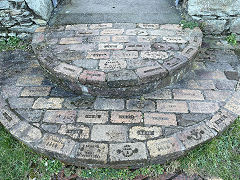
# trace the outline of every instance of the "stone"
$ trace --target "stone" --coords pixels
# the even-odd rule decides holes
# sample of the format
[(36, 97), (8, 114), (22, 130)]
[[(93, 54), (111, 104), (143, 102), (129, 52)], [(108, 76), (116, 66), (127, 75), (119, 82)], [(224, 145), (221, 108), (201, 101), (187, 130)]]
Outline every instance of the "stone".
[(0, 10), (9, 9), (10, 5), (11, 4), (7, 1), (9, 0), (2, 0), (0, 4)]
[(170, 43), (174, 43), (185, 44), (187, 42), (184, 38), (180, 37), (163, 37), (163, 41)]
[(126, 142), (127, 136), (127, 127), (122, 125), (94, 125), (91, 132), (91, 140), (96, 141), (101, 141), (122, 142)]
[(104, 71), (117, 71), (123, 69), (125, 69), (127, 65), (127, 64), (125, 60), (112, 60), (108, 59), (110, 60), (100, 60), (99, 64), (99, 68)]
[(177, 126), (176, 115), (174, 114), (155, 113), (144, 113), (144, 124), (151, 125), (168, 126)]
[(141, 142), (138, 142), (134, 143), (126, 143), (110, 144), (110, 148), (109, 152), (110, 158), (110, 162), (128, 161), (133, 161), (146, 160), (147, 158), (147, 152), (145, 144)]
[(112, 111), (111, 114), (111, 122), (114, 123), (127, 123), (131, 124), (135, 123), (139, 123), (143, 122), (142, 115), (142, 113), (141, 112), (137, 112), (131, 111), (133, 112), (117, 111)]
[(92, 123), (103, 124), (107, 122), (108, 120), (108, 112), (106, 111), (102, 111), (86, 110), (79, 110), (78, 115), (78, 117), (77, 122), (88, 123)]
[(78, 67), (79, 67), (86, 69), (90, 69), (95, 70), (97, 69), (99, 64), (99, 60), (93, 60), (91, 59), (87, 60), (82, 59), (78, 60), (74, 60), (73, 62), (73, 66), (74, 65)]
[(216, 131), (220, 132), (227, 128), (232, 122), (236, 120), (238, 116), (224, 109), (221, 110), (214, 115), (210, 120), (206, 122), (206, 125), (211, 128), (216, 130)]
[(112, 42), (129, 42), (129, 36), (112, 36)]
[(62, 108), (62, 104), (64, 100), (65, 99), (59, 98), (38, 98), (34, 103), (32, 108), (35, 109), (60, 109)]
[(202, 123), (203, 124), (199, 125), (193, 126), (179, 133), (178, 133), (177, 137), (179, 138), (186, 148), (187, 149), (193, 148), (193, 147), (202, 143), (214, 137), (215, 135), (206, 125)]
[(158, 90), (154, 91), (151, 93), (145, 94), (144, 97), (146, 99), (172, 99), (172, 93), (170, 89), (165, 89), (161, 90)]
[(106, 76), (104, 72), (89, 70), (84, 70), (79, 77), (79, 81), (85, 84), (86, 83), (101, 83), (105, 82)]
[(121, 58), (119, 59), (133, 59), (138, 58), (138, 52), (136, 51), (113, 51), (113, 53), (112, 57), (117, 59)]
[(204, 27), (204, 31), (208, 33), (209, 34), (221, 34), (225, 29), (227, 21), (225, 20), (207, 20), (205, 21), (204, 22), (205, 26)]
[(122, 99), (115, 99), (101, 98), (97, 98), (95, 102), (94, 103), (94, 108), (97, 110), (110, 110), (108, 109), (117, 110), (123, 110), (124, 108), (124, 100)]
[(150, 59), (159, 60), (163, 60), (167, 58), (168, 58), (168, 53), (163, 51), (155, 51), (157, 52), (151, 51), (145, 51), (141, 52), (141, 57), (144, 59)]
[(58, 73), (61, 73), (65, 75), (70, 78), (74, 78), (77, 79), (79, 77), (83, 70), (82, 68), (76, 67), (76, 66), (65, 63), (62, 63), (60, 64), (54, 68), (54, 71)]
[(120, 35), (124, 33), (124, 29), (103, 29), (100, 34), (103, 35)]
[(157, 103), (157, 111), (161, 112), (165, 112), (182, 113), (188, 113), (188, 107), (186, 102), (182, 101), (166, 100), (158, 100)]
[(158, 66), (159, 64), (157, 61), (153, 60), (143, 60), (139, 61), (138, 59), (127, 59), (127, 69), (134, 69), (134, 70), (138, 68), (148, 67), (153, 66)]
[(19, 138), (26, 143), (30, 143), (35, 142), (41, 139), (42, 137), (42, 132), (37, 128), (32, 126), (28, 123), (24, 121), (21, 121), (20, 123), (16, 125), (13, 129), (10, 130), (11, 134), (12, 134), (16, 137)]
[(16, 109), (22, 109), (31, 108), (34, 102), (34, 99), (32, 98), (23, 98), (11, 97), (13, 98), (9, 98), (8, 100), (11, 107), (11, 108)]
[(41, 85), (44, 79), (42, 76), (24, 76), (20, 77), (17, 81), (16, 86), (36, 86)]
[(89, 59), (109, 59), (110, 57), (110, 52), (106, 51), (101, 51), (103, 52), (99, 51), (96, 51), (98, 52), (88, 52), (86, 58)]
[(75, 157), (80, 160), (93, 160), (105, 163), (107, 163), (108, 149), (108, 145), (103, 143), (84, 142), (83, 142), (82, 143), (81, 142), (76, 150)]
[(182, 56), (175, 56), (168, 60), (163, 63), (163, 66), (168, 70), (170, 74), (186, 65), (186, 64), (188, 60), (186, 57)]
[(43, 149), (49, 151), (53, 153), (57, 153), (64, 156), (69, 156), (73, 149), (76, 143), (73, 140), (62, 137), (58, 135), (50, 134), (46, 133), (43, 138), (41, 142), (37, 145), (37, 148)]
[(51, 1), (49, 0), (42, 0), (36, 1), (30, 0), (26, 0), (26, 2), (29, 8), (33, 10), (34, 12), (45, 20), (48, 20), (50, 17), (51, 13), (53, 9), (53, 6)]
[(160, 127), (154, 126), (150, 127), (134, 126), (130, 128), (129, 133), (129, 138), (132, 139), (143, 140), (147, 140), (151, 139), (156, 138), (162, 135), (162, 128)]
[(200, 47), (195, 47), (191, 45), (187, 45), (189, 46), (185, 47), (181, 53), (182, 56), (186, 57), (190, 60), (193, 60), (197, 54), (198, 52), (198, 48)]
[(56, 124), (42, 124), (41, 127), (44, 131), (52, 133), (57, 133), (60, 127), (60, 125)]
[(119, 50), (123, 49), (123, 44), (115, 43), (103, 43), (105, 44), (101, 43), (98, 45), (100, 51), (101, 50)]
[(189, 102), (189, 109), (191, 113), (215, 113), (219, 108), (219, 107), (218, 103), (212, 102)]
[(179, 140), (175, 137), (167, 137), (169, 138), (164, 138), (156, 140), (151, 140), (147, 142), (147, 146), (149, 150), (150, 154), (150, 156), (154, 158), (154, 157), (170, 155), (176, 155), (180, 153), (184, 150), (184, 148)]
[(178, 117), (178, 126), (186, 127), (187, 126), (191, 126), (205, 120), (209, 120), (212, 115), (210, 114), (202, 114), (194, 113), (191, 113), (187, 114), (182, 114), (179, 116)]
[(235, 92), (229, 100), (224, 107), (234, 113), (238, 115), (240, 115), (240, 103), (239, 98), (240, 100), (240, 95), (237, 91), (236, 94)]
[(50, 94), (51, 88), (52, 87), (47, 87), (43, 86), (41, 87), (25, 87), (21, 93), (21, 96), (48, 96)]
[(28, 110), (18, 110), (16, 111), (19, 115), (20, 116), (24, 119), (29, 122), (40, 122), (42, 118), (44, 111), (42, 110), (30, 110), (32, 111)]
[(63, 45), (72, 44), (78, 44), (82, 43), (82, 38), (80, 37), (70, 37), (66, 38), (61, 38), (60, 42), (58, 43)]
[(215, 85), (217, 89), (222, 90), (234, 90), (237, 84), (237, 81), (231, 80), (216, 80), (216, 81)]
[(133, 99), (129, 99), (131, 100), (127, 100), (126, 106), (128, 110), (133, 110), (148, 111), (155, 111), (155, 102), (151, 100), (143, 100)]
[(232, 20), (230, 27), (230, 31), (233, 33), (235, 33), (240, 34), (240, 17), (237, 18), (233, 19), (235, 20)]
[(223, 102), (225, 101), (231, 96), (232, 92), (230, 91), (218, 91), (210, 90), (206, 90), (205, 89), (204, 94), (206, 98), (206, 100), (222, 101)]
[(85, 126), (86, 125), (74, 124), (63, 124), (58, 131), (59, 134), (66, 135), (72, 137), (74, 139), (79, 140), (84, 139), (88, 139), (89, 137), (89, 131), (90, 131), (89, 127)]
[(15, 125), (20, 121), (19, 117), (8, 108), (6, 107), (4, 108), (0, 108), (0, 121), (3, 126), (8, 129), (12, 128)]
[(183, 100), (204, 100), (203, 93), (202, 95), (201, 91), (197, 90), (181, 89), (173, 89), (173, 93), (174, 99)]
[(99, 24), (92, 24), (88, 27), (91, 29), (101, 29), (108, 28), (112, 28), (112, 23), (103, 23)]
[(63, 124), (68, 123), (66, 124), (70, 123), (74, 123), (76, 119), (77, 113), (76, 111), (72, 110), (47, 110), (44, 116), (43, 121), (43, 122), (50, 123), (54, 123)]
[(150, 51), (151, 49), (151, 47), (149, 43), (137, 43), (139, 44), (133, 43), (127, 43), (125, 44), (126, 48), (124, 48), (128, 51), (142, 51), (142, 50), (146, 51)]
[(146, 24), (140, 23), (136, 25), (140, 28), (149, 29), (159, 29), (160, 25), (158, 24)]

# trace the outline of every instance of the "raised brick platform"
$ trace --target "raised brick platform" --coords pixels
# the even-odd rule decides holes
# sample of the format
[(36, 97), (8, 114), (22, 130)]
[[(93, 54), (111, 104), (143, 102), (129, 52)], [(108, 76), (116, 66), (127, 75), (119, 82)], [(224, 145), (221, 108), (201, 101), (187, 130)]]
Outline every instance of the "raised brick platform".
[[(114, 98), (86, 96), (77, 96), (71, 92), (65, 91), (45, 78), (37, 61), (19, 52), (11, 55), (10, 61), (3, 61), (0, 69), (3, 74), (0, 85), (0, 121), (11, 134), (30, 147), (37, 151), (71, 164), (90, 167), (139, 167), (147, 164), (162, 163), (180, 156), (190, 149), (211, 139), (218, 135), (234, 121), (240, 113), (239, 75), (237, 70), (240, 66), (237, 58), (232, 52), (208, 51), (197, 58), (193, 65), (194, 69), (185, 79), (178, 83), (135, 98)], [(4, 55), (0, 55), (6, 59)]]
[(38, 54), (38, 58), (41, 65), (50, 75), (54, 79), (62, 85), (69, 88), (78, 94), (87, 94), (117, 97), (123, 97), (143, 94), (164, 87), (181, 79), (187, 71), (191, 69), (192, 62), (197, 53), (202, 41), (202, 34), (200, 28), (190, 29), (183, 29), (178, 25), (172, 25), (120, 23), (105, 23), (103, 24), (82, 24), (61, 26), (47, 27), (37, 29), (32, 42), (35, 53)]

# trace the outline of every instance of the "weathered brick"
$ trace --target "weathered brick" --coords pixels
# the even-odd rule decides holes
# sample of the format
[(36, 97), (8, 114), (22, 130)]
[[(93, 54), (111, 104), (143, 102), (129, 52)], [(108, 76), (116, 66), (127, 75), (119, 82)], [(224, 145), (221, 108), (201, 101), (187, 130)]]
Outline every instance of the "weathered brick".
[(86, 40), (85, 41), (90, 43), (93, 42), (110, 42), (110, 36), (90, 36), (86, 38), (85, 36)]
[(194, 47), (190, 45), (186, 47), (182, 50), (181, 55), (186, 57), (191, 60), (193, 60), (193, 57), (194, 59), (197, 54), (198, 52), (198, 47)]
[(64, 100), (63, 98), (38, 98), (34, 103), (32, 108), (35, 109), (60, 109), (62, 108), (62, 104)]
[(108, 85), (112, 87), (119, 87), (119, 85), (124, 86), (128, 86), (137, 85), (138, 83), (138, 78), (134, 71), (130, 70), (125, 70), (124, 68), (124, 70), (109, 72), (108, 75)]
[(232, 92), (230, 91), (218, 91), (210, 90), (206, 90), (205, 89), (204, 94), (207, 100), (222, 101), (224, 102), (225, 101), (231, 96)]
[(70, 37), (68, 38), (62, 38), (59, 43), (60, 44), (64, 44), (62, 45), (67, 44), (77, 44), (82, 43), (82, 38), (80, 37)]
[(16, 85), (17, 86), (34, 86), (41, 85), (44, 79), (42, 76), (23, 76), (19, 78), (18, 79)]
[(151, 42), (157, 39), (157, 36), (137, 36), (137, 41), (140, 42)]
[(179, 51), (179, 46), (177, 44), (169, 43), (155, 43), (151, 46), (158, 51), (166, 51), (170, 50)]
[(106, 141), (121, 142), (125, 142), (127, 137), (127, 128), (126, 126), (118, 125), (94, 125), (92, 129), (91, 136), (91, 140), (96, 141)]
[(161, 60), (160, 59), (162, 60), (168, 58), (168, 54), (167, 52), (159, 51), (154, 52), (156, 51), (144, 51), (142, 52), (141, 53), (141, 57), (144, 59), (152, 59), (157, 60), (157, 59)]
[(38, 44), (44, 41), (45, 38), (44, 33), (40, 32), (41, 33), (34, 33), (32, 40), (32, 44)]
[(164, 62), (163, 65), (170, 73), (172, 73), (186, 65), (188, 61), (188, 59), (182, 56), (176, 56), (174, 57), (173, 57), (170, 59)]
[(162, 135), (162, 128), (160, 127), (155, 126), (149, 127), (137, 126), (133, 126), (129, 131), (129, 137), (130, 139), (145, 140), (156, 138)]
[(151, 49), (151, 47), (149, 43), (137, 43), (139, 44), (133, 43), (126, 43), (126, 48), (125, 49), (129, 51), (143, 51), (141, 50), (150, 51)]
[(103, 124), (107, 122), (108, 120), (108, 111), (103, 111), (87, 110), (79, 110), (78, 115), (78, 117), (77, 122), (88, 123), (98, 123)]
[(101, 98), (97, 98), (95, 102), (94, 103), (94, 108), (98, 110), (106, 110), (110, 109), (115, 110), (123, 110), (124, 108), (124, 100), (122, 99), (115, 99)]
[(38, 27), (35, 31), (35, 33), (41, 32), (45, 32), (46, 27)]
[(105, 82), (106, 76), (104, 72), (89, 70), (84, 70), (79, 77), (79, 81), (83, 83), (101, 83)]
[(109, 59), (110, 57), (110, 52), (106, 51), (99, 51), (95, 52), (88, 52), (86, 58), (89, 59)]
[(127, 64), (125, 60), (112, 60), (108, 59), (110, 60), (100, 60), (99, 64), (99, 68), (104, 71), (117, 71), (123, 69), (125, 69), (127, 65)]
[(161, 89), (163, 90), (158, 90), (151, 92), (153, 93), (145, 94), (144, 97), (146, 99), (172, 99), (172, 93), (170, 89)]
[(112, 41), (115, 42), (129, 42), (129, 36), (112, 36)]
[(66, 28), (67, 31), (70, 30), (76, 31), (82, 29), (86, 30), (87, 28), (87, 24), (78, 24), (74, 25), (67, 25)]
[(144, 36), (148, 35), (148, 34), (147, 30), (141, 29), (129, 29), (127, 30), (126, 31), (126, 35), (133, 35)]
[(140, 123), (144, 120), (142, 120), (142, 116), (141, 112), (134, 112), (118, 111), (112, 111), (111, 114), (111, 122), (114, 123)]
[(55, 67), (54, 70), (55, 71), (59, 73), (63, 74), (71, 78), (78, 78), (83, 70), (82, 68), (72, 65), (64, 63), (61, 63), (61, 64)]
[(162, 112), (167, 112), (184, 113), (188, 113), (188, 107), (186, 102), (181, 101), (165, 100), (158, 100), (157, 103), (157, 111)]
[(100, 43), (99, 46), (99, 50), (119, 50), (123, 49), (123, 44), (115, 43)]
[(203, 79), (211, 79), (209, 80), (214, 79), (226, 79), (226, 77), (224, 73), (225, 72), (217, 71), (208, 71), (198, 70), (200, 71), (195, 71), (196, 74), (198, 78), (202, 80)]
[(202, 95), (201, 91), (197, 90), (181, 89), (174, 89), (173, 92), (174, 99), (185, 100), (204, 100), (203, 93)]
[(17, 109), (24, 108), (22, 109), (27, 108), (31, 108), (34, 102), (34, 98), (22, 98), (12, 97), (8, 99), (9, 103), (11, 107), (12, 108)]
[(25, 87), (21, 93), (21, 96), (48, 96), (50, 94), (51, 88), (52, 87), (41, 86), (43, 87)]
[(124, 29), (105, 29), (103, 30), (102, 30), (100, 34), (103, 35), (120, 35), (124, 33)]
[(224, 107), (234, 113), (238, 115), (240, 115), (240, 95), (237, 91), (236, 94), (235, 92), (229, 100)]
[(170, 43), (178, 43), (183, 44), (187, 42), (184, 38), (180, 37), (163, 37), (163, 40)]
[(63, 124), (65, 125), (61, 125), (61, 127), (58, 131), (58, 133), (64, 135), (72, 137), (74, 139), (80, 140), (81, 139), (88, 139), (89, 137), (89, 131), (90, 131), (89, 127), (88, 127), (84, 125), (74, 124), (75, 125), (71, 124)]
[(133, 59), (138, 58), (138, 51), (113, 51), (113, 53), (112, 57), (118, 59), (116, 58), (125, 59)]
[(237, 84), (237, 81), (231, 80), (216, 80), (216, 81), (215, 85), (217, 89), (222, 90), (234, 90)]
[(158, 24), (146, 24), (141, 23), (137, 24), (138, 27), (148, 29), (157, 29), (161, 26)]
[(176, 115), (174, 114), (155, 113), (144, 113), (144, 124), (156, 125), (167, 126), (177, 126)]
[(0, 121), (3, 126), (8, 129), (12, 128), (15, 125), (20, 121), (21, 121), (18, 116), (14, 113), (13, 112), (10, 108), (6, 107), (2, 108), (0, 108)]
[(143, 100), (133, 99), (129, 99), (131, 100), (127, 100), (126, 107), (127, 105), (127, 109), (131, 110), (135, 110), (150, 111), (155, 111), (155, 102), (150, 100)]
[(92, 24), (88, 27), (91, 29), (101, 29), (108, 28), (112, 28), (112, 23), (103, 23), (99, 24)]
[(73, 110), (48, 110), (48, 112), (47, 110), (44, 116), (43, 121), (43, 122), (50, 123), (57, 123), (61, 124), (70, 123), (74, 123), (77, 115), (77, 112)]
[(218, 103), (212, 102), (189, 102), (189, 106), (190, 112), (195, 113), (212, 113), (216, 112), (219, 108), (219, 107)]

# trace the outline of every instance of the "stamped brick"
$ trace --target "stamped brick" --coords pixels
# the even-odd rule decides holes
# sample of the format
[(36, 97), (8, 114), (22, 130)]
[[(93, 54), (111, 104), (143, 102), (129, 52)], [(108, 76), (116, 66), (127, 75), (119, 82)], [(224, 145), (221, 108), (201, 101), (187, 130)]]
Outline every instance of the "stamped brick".
[(176, 155), (180, 153), (184, 150), (184, 148), (179, 140), (175, 137), (170, 137), (168, 138), (164, 138), (156, 140), (151, 140), (147, 142), (147, 146), (149, 150), (150, 154), (151, 157), (155, 157), (169, 155)]
[(44, 79), (42, 76), (25, 76), (18, 78), (16, 85), (17, 86), (34, 86), (41, 85)]
[(177, 51), (179, 50), (179, 46), (177, 44), (169, 43), (155, 43), (151, 46), (158, 51), (166, 51), (170, 50)]
[(60, 44), (64, 44), (62, 45), (66, 44), (64, 45), (69, 44), (77, 44), (82, 43), (82, 38), (80, 37), (70, 37), (68, 38), (62, 38), (59, 43)]
[(122, 87), (127, 86), (137, 85), (138, 83), (138, 78), (135, 72), (131, 70), (125, 70), (125, 69), (120, 71), (110, 72), (108, 74), (108, 85), (112, 87), (119, 87), (120, 84)]
[(160, 65), (155, 65), (157, 66), (151, 66), (140, 68), (139, 67), (136, 71), (136, 73), (144, 83), (146, 81), (151, 81), (165, 77), (167, 75), (167, 71), (164, 67)]
[(152, 30), (148, 33), (150, 33), (150, 35), (155, 36), (162, 36), (160, 37), (167, 36), (174, 36), (175, 34), (175, 32), (173, 31), (165, 30), (159, 29), (161, 30)]
[(127, 137), (127, 127), (122, 125), (94, 125), (92, 129), (91, 136), (91, 140), (96, 141), (106, 141), (121, 142), (125, 142)]
[(155, 111), (155, 102), (150, 100), (143, 100), (133, 99), (129, 99), (131, 100), (127, 100), (126, 107), (127, 105), (127, 109), (131, 110), (135, 110), (150, 111)]
[(110, 57), (110, 52), (104, 51), (100, 52), (102, 51), (99, 51), (95, 52), (88, 52), (86, 58), (89, 59), (109, 59)]
[(64, 100), (63, 98), (38, 98), (34, 103), (32, 108), (35, 109), (60, 109), (62, 108), (62, 104)]
[(93, 42), (110, 42), (110, 36), (90, 36), (86, 38), (85, 36), (86, 40), (85, 41), (90, 43)]
[(185, 100), (204, 100), (203, 93), (202, 95), (201, 91), (197, 90), (181, 89), (174, 89), (173, 92), (174, 99)]
[(141, 57), (144, 59), (153, 59), (155, 60), (160, 59), (162, 60), (168, 58), (168, 54), (167, 52), (159, 51), (153, 52), (155, 51), (145, 51), (141, 52)]
[(163, 40), (170, 43), (178, 43), (183, 44), (187, 42), (184, 38), (180, 37), (163, 37)]
[(147, 31), (148, 30), (140, 29), (130, 29), (126, 30), (126, 35), (135, 35), (136, 37), (136, 35), (140, 36), (144, 36), (149, 35)]
[(157, 111), (162, 112), (167, 112), (184, 113), (188, 113), (188, 108), (187, 103), (182, 101), (166, 100), (158, 100), (157, 103)]
[(112, 56), (113, 58), (128, 59), (133, 59), (138, 58), (138, 51), (114, 51)]
[(24, 98), (12, 97), (8, 99), (9, 103), (11, 108), (16, 109), (22, 109), (31, 108), (34, 102), (34, 98)]
[(115, 99), (101, 98), (97, 98), (95, 102), (94, 103), (94, 108), (98, 110), (106, 110), (110, 109), (115, 110), (123, 110), (124, 108), (124, 100), (122, 99)]
[(201, 144), (201, 143), (206, 141), (214, 137), (215, 135), (207, 126), (202, 123), (201, 125), (197, 125), (184, 130), (177, 135), (186, 148), (187, 149), (193, 148), (195, 146)]
[(170, 89), (161, 89), (163, 90), (158, 90), (154, 91), (151, 93), (145, 94), (144, 97), (146, 99), (172, 99), (172, 93)]
[(157, 36), (137, 36), (137, 41), (140, 42), (151, 42), (157, 39)]
[(76, 31), (76, 36), (94, 36), (99, 35), (99, 30), (88, 30), (80, 29)]
[(209, 121), (206, 121), (207, 126), (211, 128), (216, 130), (216, 131), (220, 132), (227, 128), (238, 116), (232, 113), (231, 113), (224, 109), (221, 110), (214, 115)]
[(86, 30), (87, 28), (87, 24), (78, 24), (74, 25), (67, 25), (66, 28), (67, 31), (70, 30), (76, 31), (82, 29)]
[(142, 51), (143, 50), (148, 51), (149, 50), (150, 52), (151, 48), (150, 43), (138, 43), (140, 44), (132, 43), (126, 43), (126, 48), (125, 49), (129, 51)]
[(108, 28), (112, 28), (112, 23), (103, 23), (99, 24), (92, 24), (88, 27), (91, 29), (101, 29)]
[(120, 35), (124, 33), (124, 29), (105, 29), (103, 30), (102, 30), (100, 34), (103, 35)]
[(56, 135), (46, 133), (43, 138), (40, 144), (37, 145), (38, 148), (46, 150), (51, 152), (60, 154), (64, 156), (69, 156), (72, 150), (76, 143), (72, 140)]
[(157, 29), (161, 26), (158, 24), (146, 24), (141, 23), (137, 24), (138, 27), (148, 29)]
[(132, 111), (134, 112), (118, 111), (112, 111), (111, 114), (111, 122), (114, 123), (128, 123), (130, 124), (135, 123), (139, 123), (143, 122), (142, 116), (141, 112), (136, 112)]
[(43, 86), (41, 87), (25, 87), (21, 93), (21, 96), (48, 96), (50, 94), (51, 88), (52, 87), (47, 87)]
[(134, 143), (126, 143), (110, 144), (110, 148), (109, 152), (110, 156), (110, 162), (128, 161), (135, 161), (146, 160), (147, 158), (147, 152), (145, 144), (141, 142), (138, 142)]
[(0, 108), (0, 121), (3, 126), (8, 129), (12, 128), (15, 125), (20, 121), (19, 117), (14, 113), (12, 113), (14, 112), (9, 109), (11, 108), (5, 107), (4, 108)]
[(47, 111), (46, 112), (44, 116), (43, 121), (43, 122), (50, 123), (56, 123), (61, 124), (70, 123), (74, 123), (77, 115), (77, 112), (73, 110), (49, 110)]
[(64, 63), (61, 63), (61, 64), (55, 67), (54, 70), (55, 71), (59, 73), (61, 73), (71, 78), (78, 78), (83, 70), (82, 68), (72, 65)]
[(238, 115), (240, 115), (240, 94), (237, 92), (236, 94), (235, 92), (229, 100), (224, 107), (234, 113)]
[(101, 83), (105, 82), (106, 76), (104, 72), (97, 71), (91, 70), (84, 70), (82, 74), (79, 77), (79, 81), (83, 83), (89, 82), (90, 83)]
[(169, 60), (164, 62), (163, 65), (167, 70), (171, 73), (181, 68), (186, 65), (187, 61), (188, 61), (188, 59), (182, 56), (176, 56), (174, 57)]
[(212, 102), (189, 102), (189, 106), (190, 112), (195, 113), (212, 113), (216, 112), (219, 108), (219, 107), (218, 103)]
[(66, 53), (64, 52), (75, 51), (86, 51), (93, 50), (95, 48), (95, 44), (91, 43), (93, 44), (76, 44), (60, 45), (54, 45), (53, 50), (55, 52), (60, 53), (58, 52), (62, 52)]
[(177, 126), (177, 124), (176, 115), (174, 114), (155, 113), (144, 113), (144, 124), (154, 125), (167, 126)]
[(62, 125), (60, 129), (58, 131), (59, 134), (66, 135), (72, 137), (74, 139), (80, 140), (81, 139), (88, 139), (89, 137), (89, 127), (85, 126), (86, 125), (72, 124), (66, 124)]
[(134, 126), (129, 130), (129, 137), (130, 139), (145, 140), (156, 138), (162, 135), (162, 128), (160, 127), (154, 126), (150, 127)]
[(96, 123), (103, 124), (107, 122), (108, 120), (108, 111), (103, 111), (87, 110), (79, 110), (78, 115), (78, 117), (77, 122), (88, 123)]
[(207, 100), (222, 101), (224, 102), (225, 101), (231, 96), (232, 92), (230, 91), (218, 91), (210, 90), (206, 90), (205, 89), (204, 94)]
[(148, 66), (158, 66), (159, 64), (157, 61), (153, 60), (144, 60), (140, 61), (137, 59), (127, 59), (127, 69), (134, 69), (134, 70), (138, 68), (142, 68)]
[(181, 26), (182, 25), (176, 24), (163, 24), (165, 25), (160, 25), (160, 29), (174, 30), (178, 31), (182, 31), (183, 30)]
[(198, 51), (198, 47), (195, 47), (190, 45), (186, 47), (186, 49), (185, 47), (181, 53), (181, 55), (186, 57), (191, 60), (196, 56)]
[(127, 65), (126, 61), (124, 60), (100, 60), (99, 65), (99, 69), (103, 70), (104, 71), (117, 71), (123, 69), (125, 69)]
[(103, 163), (107, 163), (108, 147), (108, 145), (103, 143), (84, 142), (80, 143), (76, 150), (75, 157), (80, 160), (91, 160), (98, 161)]
[(99, 46), (99, 50), (119, 50), (123, 49), (123, 44), (115, 43), (106, 43), (102, 44), (104, 43), (101, 44), (100, 42)]
[(129, 36), (112, 36), (112, 41), (115, 42), (129, 42)]

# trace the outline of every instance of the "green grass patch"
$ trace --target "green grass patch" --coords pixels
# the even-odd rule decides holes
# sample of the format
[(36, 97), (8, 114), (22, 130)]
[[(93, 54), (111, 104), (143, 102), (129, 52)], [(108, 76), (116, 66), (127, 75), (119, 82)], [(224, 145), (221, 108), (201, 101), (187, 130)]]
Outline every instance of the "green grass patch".
[(11, 38), (6, 39), (8, 40), (0, 39), (0, 52), (3, 51), (13, 50), (20, 49), (25, 50), (29, 49), (29, 43), (22, 40), (16, 37), (9, 37)]
[(234, 46), (236, 46), (238, 44), (237, 42), (236, 35), (237, 34), (232, 34), (234, 33), (231, 34), (226, 37), (227, 42), (231, 45)]
[(183, 20), (180, 22), (180, 24), (184, 30), (186, 28), (194, 29), (195, 27), (199, 27), (200, 26), (198, 22), (193, 21), (189, 21)]

